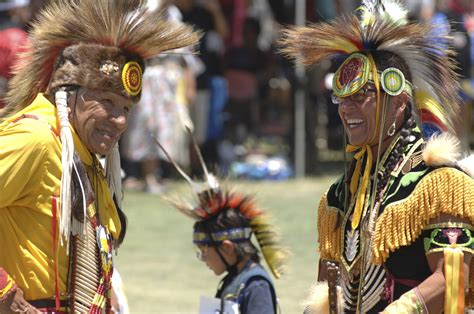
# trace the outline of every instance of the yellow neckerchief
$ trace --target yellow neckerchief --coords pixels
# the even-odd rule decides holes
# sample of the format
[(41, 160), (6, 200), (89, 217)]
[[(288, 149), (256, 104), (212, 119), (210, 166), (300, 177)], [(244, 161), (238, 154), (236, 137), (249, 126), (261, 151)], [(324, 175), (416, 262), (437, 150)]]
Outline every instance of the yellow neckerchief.
[(95, 194), (96, 202), (101, 224), (107, 227), (108, 230), (112, 235), (115, 240), (118, 240), (121, 229), (121, 225), (115, 204), (112, 198), (110, 190), (105, 178), (104, 171), (96, 156), (91, 153), (82, 143), (74, 129), (71, 128), (73, 137), (75, 150), (79, 155), (81, 160), (86, 167), (86, 170)]
[[(370, 176), (370, 172), (372, 165), (372, 151), (369, 145), (366, 145), (362, 147), (355, 146), (348, 144), (346, 147), (346, 152), (353, 152), (359, 149), (359, 151), (355, 153), (354, 159), (356, 159), (356, 165), (353, 173), (352, 174), (350, 185), (350, 190), (352, 198), (356, 197), (355, 208), (353, 212), (353, 217), (351, 222), (352, 230), (355, 230), (358, 226), (360, 222), (363, 207), (364, 207), (366, 192)], [(367, 158), (360, 189), (358, 190), (360, 173), (362, 164), (363, 156), (367, 153)]]

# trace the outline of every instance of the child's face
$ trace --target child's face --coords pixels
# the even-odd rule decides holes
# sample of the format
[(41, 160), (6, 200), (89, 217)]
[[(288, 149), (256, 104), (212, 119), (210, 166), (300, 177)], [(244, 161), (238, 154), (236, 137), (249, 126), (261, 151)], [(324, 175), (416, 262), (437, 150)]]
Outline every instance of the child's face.
[[(226, 271), (226, 267), (222, 260), (217, 251), (217, 247), (213, 246), (203, 245), (197, 245), (200, 252), (200, 259), (213, 271), (215, 275), (220, 275)], [(223, 243), (220, 245), (218, 247), (223, 258), (225, 258), (229, 265), (233, 265), (236, 261), (236, 256), (234, 247), (232, 243), (228, 241), (223, 241), (228, 243)]]

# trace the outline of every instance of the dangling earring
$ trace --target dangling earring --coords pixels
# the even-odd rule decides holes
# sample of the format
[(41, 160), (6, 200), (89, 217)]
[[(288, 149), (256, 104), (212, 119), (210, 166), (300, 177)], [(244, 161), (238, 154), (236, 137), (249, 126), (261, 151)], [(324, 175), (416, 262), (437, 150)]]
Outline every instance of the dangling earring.
[(396, 122), (394, 121), (388, 130), (387, 133), (388, 136), (393, 136), (395, 134), (396, 128)]

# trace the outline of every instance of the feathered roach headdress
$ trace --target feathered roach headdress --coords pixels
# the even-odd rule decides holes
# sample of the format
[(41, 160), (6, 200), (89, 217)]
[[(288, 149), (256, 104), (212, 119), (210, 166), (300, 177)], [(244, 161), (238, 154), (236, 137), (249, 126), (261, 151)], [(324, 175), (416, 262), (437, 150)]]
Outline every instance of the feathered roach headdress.
[(169, 199), (170, 203), (187, 216), (192, 218), (197, 221), (205, 221), (215, 216), (224, 211), (233, 209), (239, 212), (249, 223), (250, 228), (245, 226), (223, 230), (215, 232), (194, 232), (193, 237), (193, 243), (198, 244), (218, 244), (225, 240), (228, 240), (235, 243), (250, 242), (252, 234), (254, 234), (260, 247), (264, 257), (275, 278), (279, 278), (283, 272), (284, 268), (284, 263), (288, 254), (287, 250), (281, 247), (278, 242), (278, 233), (270, 223), (268, 215), (256, 206), (251, 197), (235, 192), (223, 192), (214, 176), (208, 172), (196, 143), (193, 137), (194, 145), (201, 162), (206, 180), (202, 185), (195, 182), (190, 178), (184, 172), (171, 158), (159, 142), (158, 144), (170, 161), (186, 180), (190, 183), (193, 188), (198, 200), (196, 206), (183, 202)]
[(143, 71), (143, 60), (167, 51), (196, 44), (199, 35), (192, 31), (190, 26), (180, 25), (165, 20), (160, 11), (147, 11), (145, 0), (57, 0), (50, 3), (39, 15), (32, 28), (26, 53), (22, 55), (14, 72), (14, 76), (10, 82), (6, 108), (0, 112), (0, 119), (29, 105), (37, 93), (53, 90), (60, 86), (75, 85), (114, 91), (137, 101), (141, 91), (141, 75)]
[[(379, 148), (382, 141), (382, 131), (387, 118), (387, 103), (389, 98), (405, 92), (409, 98), (414, 116), (418, 118), (426, 137), (436, 132), (453, 130), (453, 122), (459, 106), (458, 83), (452, 51), (439, 43), (448, 40), (444, 37), (436, 37), (431, 24), (408, 23), (406, 16), (407, 12), (398, 0), (364, 0), (358, 10), (359, 16), (355, 14), (343, 16), (329, 22), (309, 26), (293, 27), (284, 31), (280, 43), (283, 53), (305, 65), (312, 65), (328, 58), (336, 58), (344, 60), (335, 73), (333, 81), (333, 97), (336, 101), (359, 92), (370, 81), (374, 83), (377, 96), (375, 119), (375, 127), (370, 140), (378, 138)], [(369, 145), (362, 147), (347, 147), (348, 151), (360, 150), (355, 156), (357, 162), (351, 179), (350, 188), (352, 196), (357, 198), (354, 218), (352, 222), (353, 229), (357, 228), (365, 199), (365, 194), (369, 179), (372, 155)], [(398, 56), (408, 67), (406, 75), (411, 74), (411, 82), (405, 77), (403, 72), (395, 66), (380, 70), (373, 58), (384, 53)], [(362, 187), (358, 189), (363, 155), (367, 156), (366, 166), (363, 172)], [(382, 90), (386, 93), (383, 104), (381, 100)], [(378, 168), (379, 154), (376, 164)]]
[(371, 76), (380, 77), (374, 84), (387, 84), (382, 88), (390, 95), (405, 90), (413, 97), (414, 111), (424, 129), (451, 130), (459, 103), (458, 91), (459, 86), (455, 70), (456, 66), (452, 58), (453, 52), (438, 43), (446, 41), (445, 37), (439, 37), (432, 32), (433, 24), (407, 23), (407, 12), (398, 0), (364, 0), (359, 9), (360, 17), (355, 14), (343, 16), (326, 23), (321, 23), (309, 26), (293, 27), (284, 31), (280, 43), (282, 47), (281, 51), (290, 57), (305, 65), (313, 65), (327, 58), (347, 58), (358, 52), (371, 59), (370, 54), (379, 51), (389, 51), (401, 57), (408, 66), (412, 76), (412, 82), (407, 82), (404, 78), (400, 78), (398, 71), (390, 71), (382, 78), (372, 59), (368, 63), (353, 57), (350, 67), (369, 67), (354, 74), (359, 76), (351, 84), (347, 84), (352, 78), (335, 77), (333, 82), (334, 94), (343, 97), (357, 92)]
[[(0, 121), (28, 106), (38, 93), (45, 92), (55, 96), (61, 130), (63, 172), (61, 182), (61, 233), (67, 239), (69, 235), (70, 223), (70, 187), (74, 148), (68, 119), (67, 102), (67, 94), (63, 89), (68, 86), (79, 86), (96, 89), (113, 91), (135, 101), (139, 101), (145, 59), (167, 51), (196, 44), (199, 39), (199, 34), (192, 31), (191, 26), (179, 25), (165, 20), (161, 12), (157, 11), (148, 12), (146, 8), (146, 0), (58, 0), (51, 2), (41, 13), (32, 28), (26, 53), (21, 56), (9, 86), (5, 108), (0, 111)], [(117, 145), (107, 159), (106, 171), (108, 181), (117, 201), (121, 200), (120, 166)]]

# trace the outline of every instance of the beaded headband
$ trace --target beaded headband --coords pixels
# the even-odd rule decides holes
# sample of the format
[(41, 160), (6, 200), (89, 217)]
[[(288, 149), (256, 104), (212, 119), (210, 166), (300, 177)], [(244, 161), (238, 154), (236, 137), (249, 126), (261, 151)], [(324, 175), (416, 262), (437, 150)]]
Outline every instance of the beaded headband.
[[(338, 97), (347, 97), (356, 93), (369, 82), (374, 82), (372, 68), (376, 67), (365, 54), (359, 53), (354, 53), (349, 57), (347, 58), (337, 70), (333, 78), (333, 93)], [(410, 83), (405, 78), (403, 74), (399, 69), (391, 67), (386, 69), (382, 72), (378, 72), (380, 83), (383, 90), (388, 94), (395, 97), (405, 91), (411, 98), (412, 94), (412, 88)]]
[(244, 228), (234, 228), (221, 231), (208, 233), (204, 232), (193, 232), (193, 244), (217, 244), (222, 242), (228, 240), (235, 243), (239, 243), (249, 241), (251, 237), (252, 233), (252, 229), (248, 227)]

